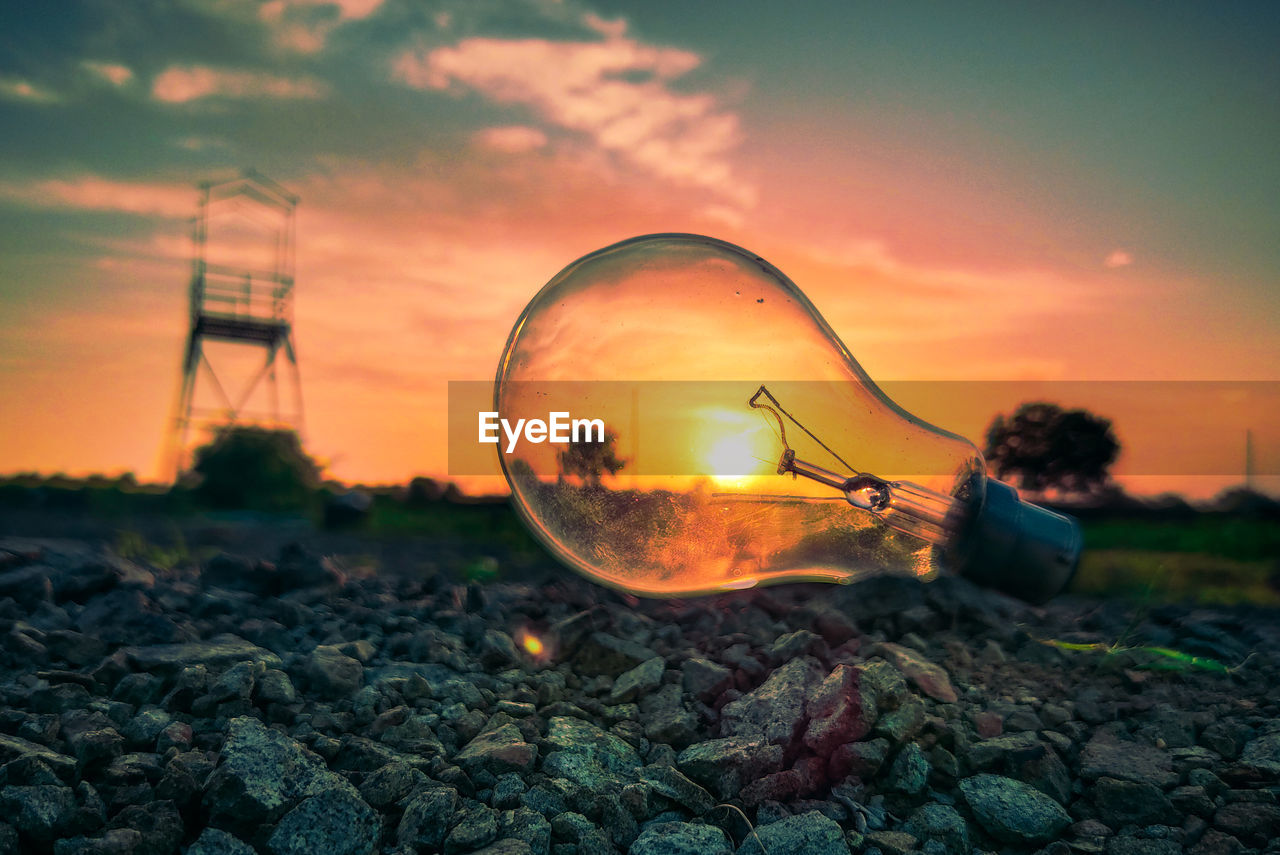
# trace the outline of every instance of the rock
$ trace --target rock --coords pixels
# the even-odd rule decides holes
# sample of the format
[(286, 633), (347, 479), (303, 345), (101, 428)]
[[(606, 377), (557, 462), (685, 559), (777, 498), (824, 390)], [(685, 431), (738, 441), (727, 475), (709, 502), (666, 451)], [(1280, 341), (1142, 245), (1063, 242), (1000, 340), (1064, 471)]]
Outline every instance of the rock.
[(908, 833), (900, 831), (879, 830), (872, 831), (866, 835), (866, 840), (869, 845), (889, 855), (906, 855), (914, 850), (918, 842), (914, 836)]
[(882, 738), (876, 738), (869, 741), (838, 745), (832, 754), (828, 767), (828, 776), (833, 780), (840, 780), (851, 774), (867, 780), (875, 776), (888, 756), (890, 745), (889, 740)]
[(774, 670), (764, 683), (751, 692), (723, 707), (721, 711), (721, 730), (728, 736), (747, 737), (762, 736), (767, 743), (788, 746), (796, 739), (804, 723), (805, 705), (815, 686), (818, 663), (811, 657), (804, 657), (787, 663)]
[(860, 670), (846, 665), (838, 665), (818, 687), (809, 701), (807, 710), (811, 720), (803, 738), (804, 744), (818, 756), (827, 756), (839, 746), (858, 741), (869, 733), (878, 716), (875, 700), (871, 692), (862, 690)]
[(902, 827), (903, 831), (913, 836), (921, 843), (936, 840), (944, 846), (946, 852), (962, 855), (970, 851), (968, 827), (965, 821), (955, 809), (948, 805), (937, 803), (929, 803), (916, 810)]
[(533, 850), (529, 844), (521, 839), (508, 838), (496, 842), (479, 850), (475, 850), (473, 855), (532, 855)]
[(673, 684), (666, 684), (651, 694), (640, 699), (640, 708), (645, 737), (657, 743), (664, 743), (677, 748), (682, 748), (697, 740), (700, 731), (698, 717), (686, 709), (682, 702), (680, 688)]
[(924, 726), (926, 715), (923, 703), (912, 697), (903, 702), (899, 708), (882, 714), (877, 721), (874, 732), (888, 738), (893, 744), (899, 744), (914, 738)]
[(452, 787), (434, 787), (414, 793), (409, 799), (397, 829), (397, 843), (400, 848), (405, 849), (437, 851), (443, 843), (450, 819), (459, 801), (458, 791)]
[(262, 662), (267, 668), (282, 668), (282, 663), (275, 654), (235, 635), (223, 634), (211, 640), (178, 644), (164, 644), (123, 648), (129, 664), (138, 670), (161, 674), (173, 674), (191, 666), (202, 665), (211, 670), (221, 670), (239, 662), (248, 661)]
[[(109, 829), (98, 836), (88, 837), (82, 836), (60, 839), (54, 843), (53, 855), (131, 855), (140, 851), (144, 836), (137, 830), (125, 828)], [(17, 851), (15, 840), (14, 848), (10, 850), (0, 849), (0, 851)], [(193, 847), (188, 851), (201, 855)]]
[(734, 851), (730, 840), (724, 831), (715, 826), (681, 822), (659, 822), (647, 825), (628, 850), (628, 855), (733, 855)]
[(168, 855), (174, 851), (183, 838), (185, 830), (181, 816), (172, 801), (162, 800), (140, 805), (128, 805), (112, 819), (111, 827), (133, 829), (142, 834), (142, 840), (135, 850), (139, 855)]
[(468, 769), (482, 768), (494, 774), (516, 771), (521, 772), (530, 770), (537, 760), (537, 746), (526, 743), (520, 729), (509, 723), (477, 735), (456, 755), (455, 762)]
[(185, 855), (255, 855), (254, 848), (227, 832), (213, 828), (206, 828), (187, 851)]
[(1098, 779), (1092, 789), (1092, 795), (1100, 820), (1113, 828), (1119, 828), (1127, 824), (1143, 825), (1172, 823), (1178, 821), (1178, 814), (1161, 790), (1149, 784), (1103, 777)]
[(1107, 843), (1106, 849), (1107, 855), (1180, 855), (1182, 848), (1175, 840), (1147, 839), (1131, 836), (1120, 836), (1111, 838)]
[(1212, 823), (1218, 829), (1239, 838), (1245, 844), (1257, 847), (1265, 846), (1269, 841), (1280, 838), (1280, 807), (1273, 803), (1253, 802), (1237, 802), (1225, 805), (1215, 813)]
[(993, 836), (1005, 842), (1025, 845), (1050, 841), (1071, 823), (1071, 818), (1057, 802), (1024, 783), (996, 775), (981, 774), (962, 780), (959, 785), (961, 792), (981, 825)]
[(548, 820), (541, 814), (527, 807), (520, 807), (513, 810), (502, 811), (499, 815), (499, 834), (506, 838), (513, 838), (527, 842), (531, 855), (546, 855), (550, 852), (551, 826)]
[(275, 577), (278, 588), (282, 591), (312, 588), (332, 588), (340, 586), (346, 582), (346, 576), (332, 559), (325, 557), (319, 557), (305, 550), (300, 544), (292, 543), (283, 548), (277, 561)]
[(382, 817), (349, 789), (333, 789), (321, 792), (304, 800), (283, 816), (267, 841), (267, 848), (274, 855), (307, 855), (322, 852), (332, 855), (370, 855), (376, 851), (381, 834)]
[(587, 675), (617, 675), (631, 669), (656, 656), (653, 650), (637, 643), (602, 632), (591, 633), (581, 644), (574, 659), (578, 672)]
[(738, 850), (738, 855), (849, 855), (849, 848), (845, 840), (844, 833), (839, 824), (816, 810), (798, 814), (756, 828), (756, 835), (748, 835)]
[(74, 793), (70, 787), (51, 785), (9, 785), (0, 790), (0, 814), (23, 834), (35, 840), (46, 843), (66, 835), (75, 816), (76, 808)]
[(917, 743), (911, 742), (902, 748), (895, 759), (890, 770), (887, 784), (890, 789), (911, 795), (919, 794), (926, 788), (931, 766)]
[(1189, 855), (1241, 855), (1245, 848), (1237, 838), (1213, 829), (1207, 829), (1198, 843), (1197, 843), (1188, 850)]
[(297, 695), (295, 687), (287, 674), (283, 671), (275, 669), (265, 669), (255, 682), (255, 696), (258, 701), (265, 704), (274, 703), (285, 705), (289, 705), (297, 702)]
[(673, 767), (662, 765), (648, 765), (639, 770), (638, 776), (641, 781), (647, 783), (653, 791), (687, 808), (696, 816), (701, 816), (715, 806), (715, 800), (708, 791)]
[(733, 672), (721, 665), (702, 658), (692, 658), (682, 662), (681, 669), (683, 674), (682, 683), (684, 691), (707, 703), (711, 703), (726, 689), (732, 684)]
[(608, 702), (614, 704), (630, 702), (658, 688), (661, 684), (665, 667), (664, 659), (655, 656), (618, 676), (614, 683)]
[(201, 583), (208, 587), (217, 587), (248, 592), (260, 595), (271, 595), (278, 589), (275, 568), (270, 565), (252, 562), (246, 558), (226, 553), (221, 553), (208, 560), (200, 572)]
[(996, 737), (972, 743), (964, 753), (965, 758), (973, 771), (983, 771), (995, 768), (1003, 770), (1011, 763), (1016, 756), (1031, 751), (1042, 745), (1034, 733), (1020, 733), (1012, 735)]
[(1258, 770), (1268, 775), (1272, 778), (1280, 778), (1280, 729), (1248, 741), (1245, 745), (1240, 757), (1241, 764)]
[(1185, 815), (1194, 815), (1204, 817), (1212, 816), (1215, 806), (1203, 786), (1184, 786), (1176, 788), (1169, 793), (1168, 798), (1173, 807)]
[(166, 711), (157, 707), (150, 707), (140, 710), (123, 729), (122, 734), (128, 744), (131, 748), (140, 749), (150, 748), (155, 745), (155, 740), (164, 729), (172, 720), (172, 716)]
[(383, 766), (365, 777), (359, 788), (359, 793), (362, 799), (374, 807), (380, 809), (398, 801), (410, 792), (417, 783), (425, 782), (425, 775), (405, 761), (396, 761)]
[(247, 661), (234, 664), (225, 670), (214, 682), (209, 690), (209, 699), (215, 702), (222, 702), (234, 700), (247, 700), (252, 694), (257, 676), (265, 671), (265, 665), (260, 661)]
[(19, 760), (26, 762), (33, 760), (41, 761), (64, 781), (73, 781), (76, 773), (76, 762), (74, 758), (56, 752), (49, 748), (16, 736), (0, 733), (0, 765)]
[(877, 648), (881, 655), (890, 661), (907, 679), (928, 696), (942, 703), (955, 703), (958, 697), (945, 670), (924, 658), (922, 654), (908, 648), (893, 643), (882, 643)]
[(219, 765), (206, 783), (204, 798), (212, 819), (234, 826), (249, 826), (274, 821), (299, 801), (332, 790), (342, 790), (355, 797), (355, 789), (345, 778), (330, 771), (321, 758), (282, 733), (266, 727), (253, 717), (236, 717), (230, 721)]
[(548, 753), (542, 764), (543, 771), (549, 775), (568, 778), (598, 794), (618, 789), (622, 784), (634, 779), (634, 773), (642, 764), (634, 748), (619, 738), (587, 722), (571, 717), (557, 716), (550, 719), (546, 741), (555, 750)]
[(688, 777), (706, 787), (720, 799), (730, 799), (737, 795), (744, 785), (763, 775), (780, 770), (784, 752), (781, 746), (766, 744), (762, 738), (729, 737), (698, 743), (687, 748), (677, 756), (677, 766)]
[(363, 666), (358, 659), (345, 655), (332, 645), (319, 645), (312, 652), (308, 658), (304, 669), (305, 675), (313, 690), (328, 698), (339, 699), (352, 695), (363, 686)]
[(1162, 789), (1174, 786), (1178, 783), (1179, 776), (1173, 769), (1170, 755), (1162, 750), (1139, 743), (1118, 739), (1104, 728), (1100, 728), (1085, 746), (1080, 757), (1081, 776), (1090, 781), (1102, 777), (1146, 783)]
[(176, 622), (164, 614), (154, 600), (140, 590), (120, 588), (92, 598), (76, 618), (76, 630), (107, 644), (149, 643), (170, 643), (192, 637), (190, 633), (180, 628)]

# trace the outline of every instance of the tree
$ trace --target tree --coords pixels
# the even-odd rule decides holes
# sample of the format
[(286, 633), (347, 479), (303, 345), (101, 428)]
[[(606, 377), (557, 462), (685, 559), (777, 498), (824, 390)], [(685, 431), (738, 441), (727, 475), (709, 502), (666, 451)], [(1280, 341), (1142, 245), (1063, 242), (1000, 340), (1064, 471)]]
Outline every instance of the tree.
[(595, 441), (587, 439), (571, 440), (564, 451), (556, 452), (561, 478), (577, 476), (587, 485), (599, 487), (605, 472), (613, 476), (626, 465), (626, 460), (617, 457), (616, 450), (617, 434), (611, 430), (605, 430), (602, 441)]
[(213, 508), (270, 511), (296, 510), (305, 507), (319, 483), (320, 467), (303, 449), (296, 431), (228, 424), (218, 429), (213, 440), (195, 451), (192, 471), (199, 479), (192, 493), (197, 500)]
[(1120, 446), (1112, 430), (1110, 421), (1082, 409), (1065, 410), (1052, 402), (1023, 403), (1010, 419), (998, 414), (987, 430), (985, 456), (999, 479), (1016, 479), (1015, 486), (1041, 493), (1054, 489), (1064, 493), (1095, 494), (1108, 483), (1110, 467), (1119, 454)]

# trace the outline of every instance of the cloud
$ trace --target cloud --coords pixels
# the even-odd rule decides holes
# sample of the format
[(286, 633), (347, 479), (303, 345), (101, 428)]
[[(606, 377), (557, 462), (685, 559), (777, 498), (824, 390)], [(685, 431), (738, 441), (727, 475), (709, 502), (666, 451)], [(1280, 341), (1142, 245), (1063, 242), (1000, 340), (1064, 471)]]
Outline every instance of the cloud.
[(156, 100), (167, 103), (185, 103), (212, 97), (243, 99), (311, 99), (322, 97), (326, 91), (325, 84), (313, 78), (305, 77), (292, 78), (251, 71), (215, 68), (208, 66), (173, 66), (156, 75), (152, 83), (152, 95)]
[(90, 175), (73, 178), (0, 184), (0, 197), (20, 202), (35, 207), (121, 212), (130, 214), (173, 217), (189, 217), (194, 213), (198, 197), (194, 186), (187, 185), (118, 181)]
[(121, 64), (86, 60), (82, 62), (83, 68), (100, 80), (117, 87), (124, 86), (134, 79), (134, 73), (130, 68)]
[(284, 48), (302, 53), (315, 53), (323, 49), (331, 32), (343, 24), (355, 20), (362, 20), (374, 14), (383, 4), (384, 0), (269, 0), (258, 7), (258, 18), (270, 28), (277, 43)]
[(1134, 259), (1132, 254), (1128, 251), (1121, 248), (1117, 248), (1109, 253), (1103, 261), (1103, 265), (1107, 268), (1117, 268), (1129, 266), (1133, 263)]
[(0, 77), (0, 98), (11, 100), (18, 100), (36, 103), (54, 103), (60, 100), (56, 93), (32, 83), (26, 79), (13, 77)]
[[(739, 117), (723, 108), (712, 95), (678, 93), (671, 83), (701, 65), (698, 54), (681, 49), (648, 45), (617, 34), (602, 41), (556, 41), (544, 39), (468, 38), (452, 46), (403, 52), (391, 64), (394, 78), (413, 88), (444, 90), (455, 86), (476, 91), (498, 103), (526, 106), (554, 125), (587, 135), (601, 149), (675, 185), (706, 190), (741, 208), (754, 203), (755, 190), (734, 174), (728, 159), (740, 140)], [(611, 33), (620, 32), (616, 24), (600, 24)]]
[(517, 154), (541, 148), (547, 144), (547, 135), (539, 129), (527, 126), (515, 125), (516, 126), (493, 127), (482, 130), (476, 136), (476, 142), (482, 147), (502, 153)]

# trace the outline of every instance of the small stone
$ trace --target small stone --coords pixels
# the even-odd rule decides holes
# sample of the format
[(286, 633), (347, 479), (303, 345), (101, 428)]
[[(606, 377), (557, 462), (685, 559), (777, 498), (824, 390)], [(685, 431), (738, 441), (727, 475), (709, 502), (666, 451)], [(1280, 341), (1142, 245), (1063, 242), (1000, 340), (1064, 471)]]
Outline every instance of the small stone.
[(1178, 783), (1178, 775), (1173, 769), (1169, 752), (1135, 742), (1120, 740), (1104, 729), (1099, 729), (1085, 746), (1080, 756), (1081, 776), (1089, 780), (1105, 777), (1151, 784), (1162, 789), (1174, 786)]
[(140, 805), (128, 805), (112, 819), (111, 827), (132, 829), (141, 833), (143, 839), (135, 851), (140, 855), (167, 855), (177, 848), (185, 833), (184, 823), (173, 801), (162, 800)]
[(1241, 764), (1261, 771), (1273, 778), (1280, 778), (1280, 730), (1276, 730), (1249, 741), (1245, 745), (1240, 757)]
[(307, 855), (322, 852), (332, 855), (369, 855), (376, 851), (382, 828), (382, 817), (357, 796), (347, 790), (334, 789), (323, 792), (305, 799), (283, 816), (267, 841), (267, 849), (275, 855)]
[(282, 663), (275, 654), (235, 635), (220, 635), (211, 640), (181, 644), (164, 644), (123, 649), (128, 660), (136, 670), (164, 674), (177, 673), (184, 668), (201, 665), (213, 670), (219, 670), (243, 661), (260, 661), (268, 668), (280, 668)]
[(255, 855), (254, 849), (248, 844), (225, 831), (213, 828), (206, 828), (187, 851), (185, 855)]
[(902, 646), (890, 643), (884, 643), (878, 646), (881, 654), (898, 668), (906, 678), (916, 685), (925, 694), (941, 703), (955, 703), (958, 697), (945, 670), (927, 660), (918, 652)]
[(1072, 819), (1057, 802), (1024, 783), (996, 775), (981, 774), (960, 781), (959, 786), (968, 804), (983, 827), (993, 836), (1005, 842), (1023, 844), (1049, 842), (1069, 824)]
[(65, 835), (76, 811), (74, 792), (70, 787), (50, 785), (11, 785), (0, 789), (0, 813), (21, 832), (36, 841), (48, 842)]
[(758, 827), (755, 835), (748, 835), (738, 850), (738, 855), (850, 855), (843, 831), (838, 823), (817, 811), (813, 810), (792, 816)]
[(1176, 788), (1169, 793), (1168, 798), (1174, 808), (1185, 814), (1207, 817), (1213, 814), (1215, 808), (1213, 800), (1208, 796), (1204, 787), (1198, 786), (1185, 786)]
[(850, 774), (868, 780), (875, 776), (887, 758), (890, 747), (890, 742), (882, 737), (871, 740), (837, 746), (831, 757), (828, 768), (830, 779), (839, 780)]
[(1177, 815), (1169, 801), (1159, 789), (1149, 784), (1103, 777), (1098, 779), (1092, 789), (1092, 795), (1100, 820), (1115, 829), (1129, 824), (1144, 825), (1177, 821)]
[(480, 733), (459, 752), (454, 760), (465, 768), (482, 768), (494, 774), (516, 771), (521, 772), (531, 769), (536, 761), (538, 752), (536, 746), (526, 742), (520, 730), (513, 724), (508, 723), (494, 729)]
[(696, 816), (700, 816), (710, 810), (716, 802), (708, 791), (673, 767), (660, 765), (650, 765), (639, 769), (638, 778), (649, 785), (653, 791), (687, 808)]
[(1273, 803), (1251, 802), (1238, 802), (1228, 804), (1218, 809), (1213, 818), (1213, 826), (1236, 837), (1246, 844), (1257, 847), (1265, 846), (1269, 841), (1280, 838), (1280, 807)]
[(880, 850), (885, 855), (906, 855), (914, 850), (918, 842), (914, 835), (901, 831), (877, 830), (866, 833), (866, 841), (870, 846)]
[(411, 796), (406, 806), (397, 829), (396, 840), (400, 848), (436, 851), (443, 844), (449, 821), (455, 810), (459, 798), (457, 790), (452, 787), (436, 787), (420, 791)]
[(726, 689), (733, 683), (733, 672), (728, 668), (703, 658), (691, 658), (681, 663), (682, 681), (684, 691), (707, 703), (711, 703)]
[(923, 843), (934, 840), (941, 842), (949, 853), (968, 853), (970, 849), (968, 827), (965, 821), (953, 807), (938, 803), (929, 803), (916, 810), (901, 829)]
[(677, 765), (684, 774), (706, 787), (720, 799), (730, 799), (737, 795), (744, 785), (762, 775), (779, 770), (784, 755), (781, 746), (766, 744), (761, 738), (729, 737), (695, 744), (681, 752), (677, 758)]
[(716, 826), (679, 822), (659, 822), (646, 825), (628, 851), (628, 855), (733, 855), (734, 851), (730, 840), (724, 831)]
[(588, 636), (582, 643), (575, 657), (575, 664), (580, 672), (587, 675), (616, 675), (635, 667), (655, 656), (654, 651), (633, 641), (625, 640), (603, 632), (597, 632)]
[(653, 657), (620, 675), (615, 681), (608, 702), (612, 704), (626, 703), (649, 693), (661, 685), (665, 666), (664, 660), (660, 657)]
[(274, 703), (285, 705), (296, 703), (297, 699), (297, 694), (294, 686), (288, 675), (283, 671), (276, 669), (267, 669), (256, 679), (255, 690), (255, 695), (258, 701), (265, 704)]
[(246, 700), (251, 696), (257, 676), (266, 670), (261, 661), (246, 661), (237, 663), (228, 668), (214, 681), (209, 691), (210, 699), (216, 702), (222, 702), (234, 700)]
[[(89, 837), (82, 836), (62, 839), (54, 842), (53, 855), (133, 855), (142, 851), (143, 835), (137, 830), (126, 828), (108, 829), (100, 835)], [(13, 849), (0, 851), (18, 851), (15, 838)], [(200, 854), (194, 847), (187, 852)], [(251, 855), (253, 850), (247, 850)]]
[(1245, 848), (1237, 838), (1214, 829), (1207, 829), (1197, 843), (1188, 850), (1189, 855), (1241, 855)]
[(358, 791), (362, 799), (373, 807), (381, 809), (399, 800), (409, 793), (416, 784), (425, 780), (425, 776), (407, 762), (396, 761), (383, 766), (365, 777)]
[(313, 689), (328, 698), (337, 699), (349, 697), (363, 686), (363, 667), (359, 660), (341, 653), (334, 645), (319, 645), (312, 652), (305, 665), (305, 674)]
[(445, 838), (444, 851), (447, 855), (470, 852), (494, 841), (498, 834), (497, 816), (493, 810), (484, 805), (473, 804), (463, 810), (453, 827)]
[(913, 697), (905, 701), (898, 709), (882, 714), (877, 721), (874, 732), (888, 738), (893, 744), (900, 744), (913, 738), (923, 729), (926, 715), (923, 703)]
[(721, 712), (721, 727), (727, 736), (750, 737), (760, 735), (769, 743), (788, 746), (796, 739), (803, 724), (806, 704), (815, 687), (818, 662), (810, 657), (804, 657), (786, 663), (773, 671), (764, 683), (751, 692), (724, 706)]
[(863, 690), (860, 669), (839, 664), (818, 687), (809, 701), (807, 710), (811, 720), (803, 738), (805, 745), (818, 756), (827, 756), (839, 746), (855, 742), (868, 734), (875, 723), (878, 713), (872, 692)]
[(1182, 848), (1175, 840), (1147, 839), (1131, 836), (1119, 836), (1109, 839), (1106, 846), (1107, 855), (1180, 855)]
[(550, 719), (546, 741), (555, 750), (550, 752), (543, 761), (542, 768), (547, 774), (571, 779), (597, 794), (615, 790), (633, 778), (633, 774), (642, 764), (634, 748), (621, 739), (585, 721), (565, 716), (557, 716)]
[(154, 746), (156, 738), (172, 720), (171, 714), (161, 708), (149, 707), (143, 709), (127, 723), (121, 732), (130, 748), (138, 749), (148, 749)]
[(499, 833), (502, 837), (519, 839), (528, 843), (531, 855), (548, 855), (551, 844), (551, 824), (542, 814), (527, 807), (520, 807), (513, 810), (502, 811), (499, 815)]
[(899, 752), (891, 767), (888, 779), (890, 789), (912, 795), (921, 793), (926, 788), (930, 770), (930, 766), (921, 749), (916, 743), (912, 742), (903, 747)]

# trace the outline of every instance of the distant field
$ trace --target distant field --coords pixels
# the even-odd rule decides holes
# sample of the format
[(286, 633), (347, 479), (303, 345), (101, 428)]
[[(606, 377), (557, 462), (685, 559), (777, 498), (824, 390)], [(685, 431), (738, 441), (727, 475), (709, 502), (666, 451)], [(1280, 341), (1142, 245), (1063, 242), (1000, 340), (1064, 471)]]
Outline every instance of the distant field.
[(1249, 603), (1280, 606), (1280, 522), (1205, 514), (1196, 518), (1178, 521), (1109, 520), (1084, 522), (1085, 551), (1072, 591), (1096, 595), (1141, 597), (1161, 601), (1192, 601), (1204, 603)]

